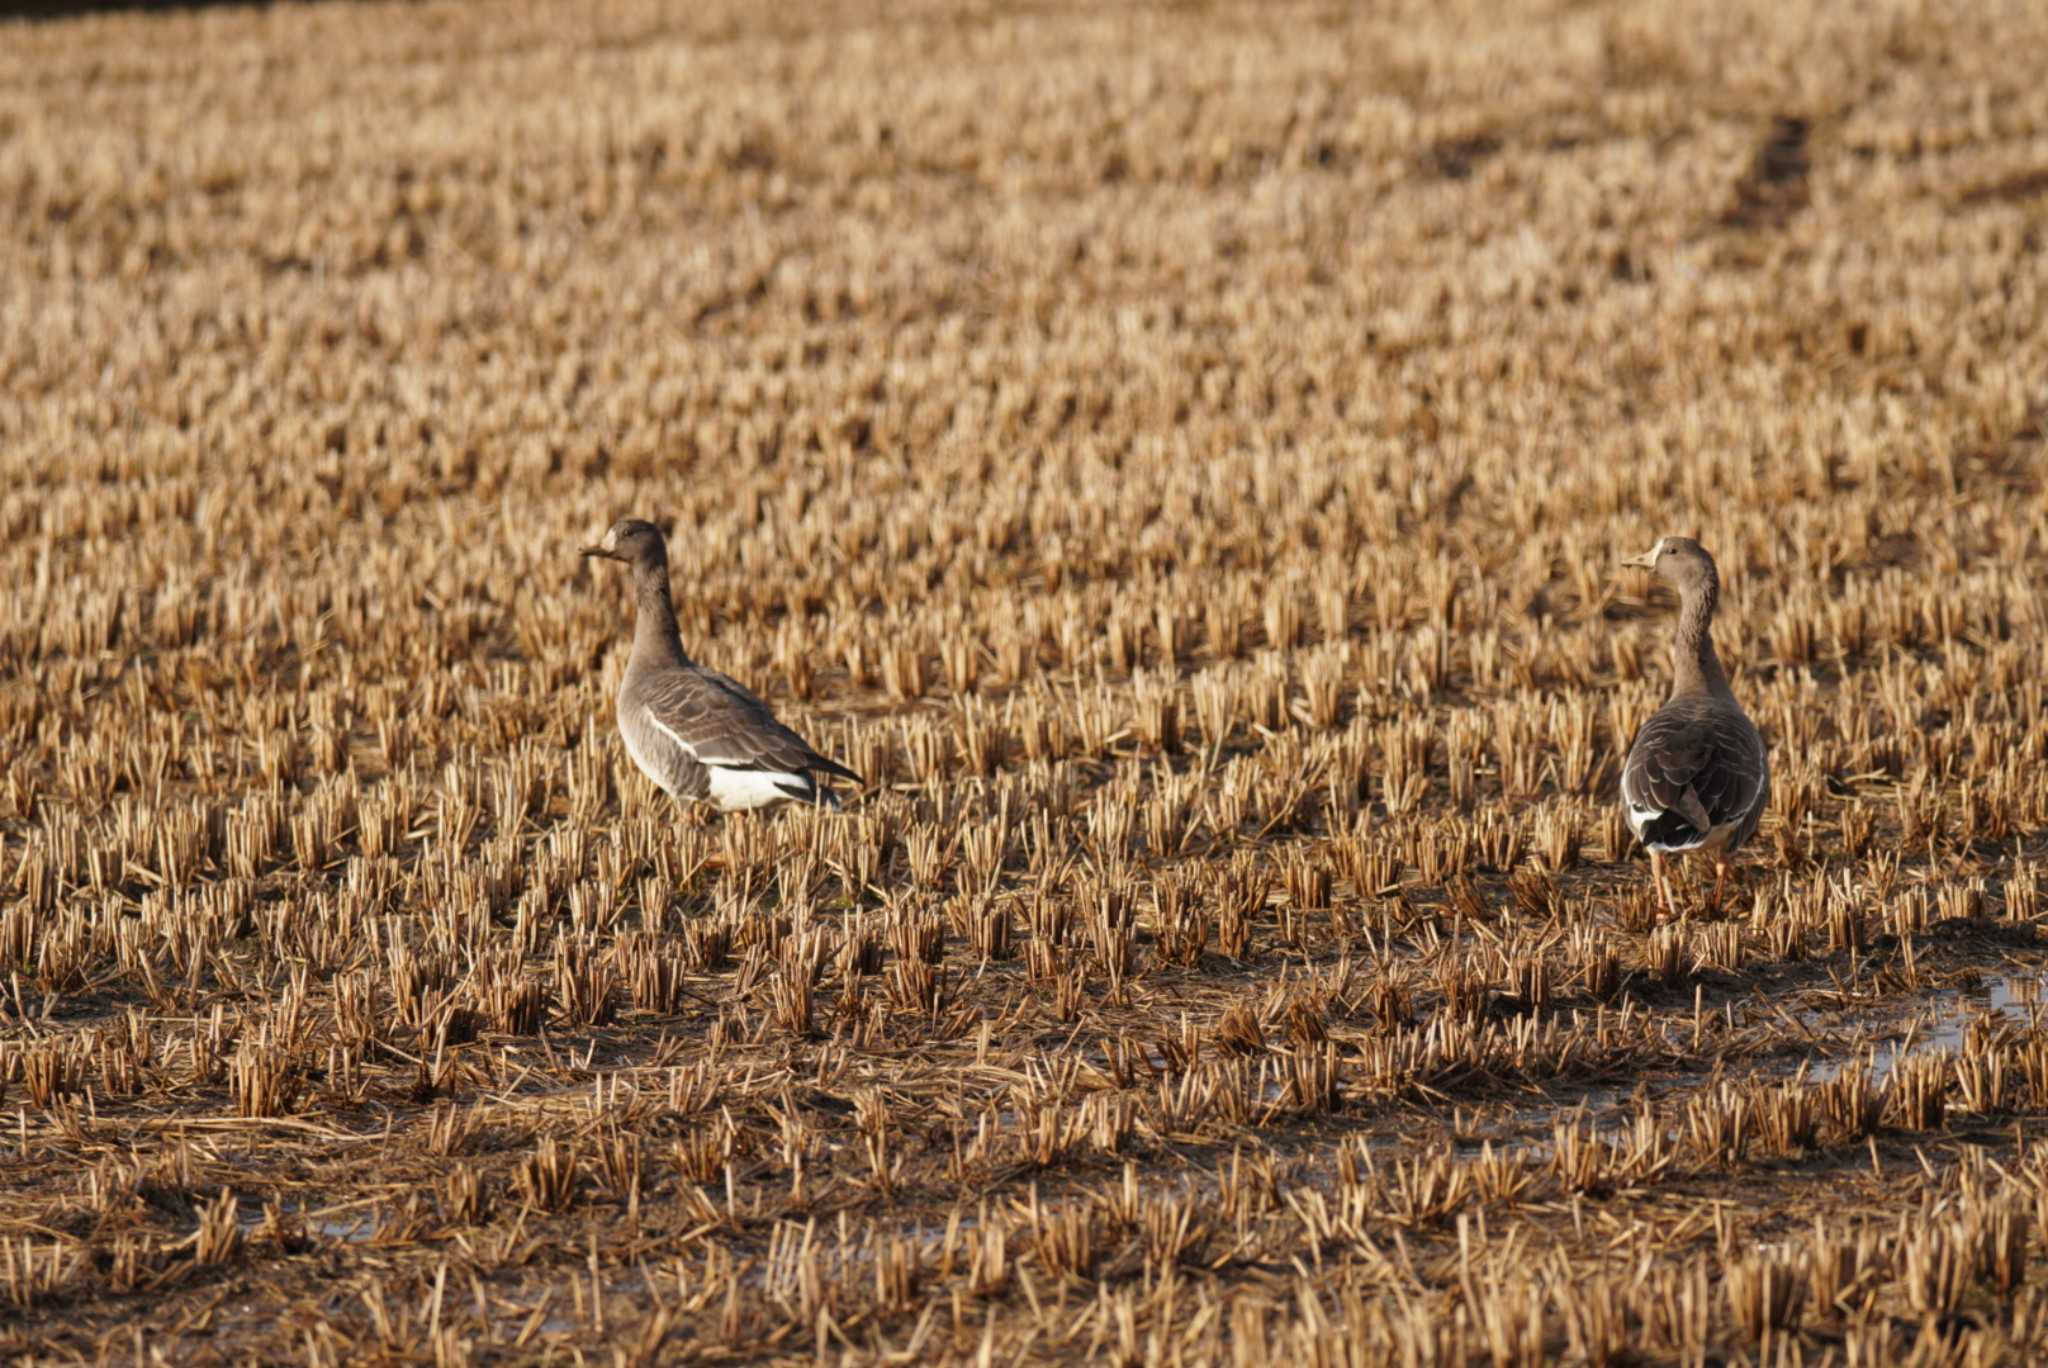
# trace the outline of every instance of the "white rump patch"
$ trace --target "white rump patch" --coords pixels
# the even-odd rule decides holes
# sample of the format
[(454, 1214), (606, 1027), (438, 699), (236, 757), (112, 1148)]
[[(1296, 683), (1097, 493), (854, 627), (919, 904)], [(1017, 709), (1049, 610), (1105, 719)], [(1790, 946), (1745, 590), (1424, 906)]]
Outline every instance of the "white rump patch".
[(1632, 830), (1647, 848), (1667, 853), (1686, 851), (1706, 846), (1714, 849), (1724, 843), (1732, 827), (1725, 825), (1703, 836), (1695, 835), (1693, 839), (1677, 842), (1653, 842), (1646, 839), (1645, 832), (1650, 824), (1668, 813), (1667, 809), (1638, 807), (1632, 804), (1626, 804), (1627, 818)]
[(1652, 807), (1639, 807), (1631, 803), (1626, 805), (1627, 819), (1633, 833), (1640, 839), (1649, 824), (1664, 813), (1664, 809)]
[(811, 789), (809, 776), (800, 773), (712, 768), (708, 769), (708, 797), (723, 811), (751, 809), (795, 798)]

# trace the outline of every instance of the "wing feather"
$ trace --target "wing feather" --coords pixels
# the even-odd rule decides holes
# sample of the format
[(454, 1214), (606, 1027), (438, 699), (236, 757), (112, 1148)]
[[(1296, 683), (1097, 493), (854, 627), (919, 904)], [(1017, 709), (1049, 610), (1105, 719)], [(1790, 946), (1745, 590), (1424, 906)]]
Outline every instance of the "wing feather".
[(701, 765), (719, 768), (794, 773), (817, 771), (861, 782), (858, 774), (824, 756), (773, 716), (766, 703), (729, 676), (696, 666), (642, 680), (633, 701), (658, 728)]
[(1753, 830), (1768, 785), (1767, 766), (1760, 736), (1741, 711), (1706, 700), (1681, 700), (1660, 710), (1645, 723), (1635, 739), (1622, 774), (1622, 796), (1639, 833), (1667, 815), (1680, 818), (1704, 839), (1710, 831), (1736, 823), (1742, 836)]

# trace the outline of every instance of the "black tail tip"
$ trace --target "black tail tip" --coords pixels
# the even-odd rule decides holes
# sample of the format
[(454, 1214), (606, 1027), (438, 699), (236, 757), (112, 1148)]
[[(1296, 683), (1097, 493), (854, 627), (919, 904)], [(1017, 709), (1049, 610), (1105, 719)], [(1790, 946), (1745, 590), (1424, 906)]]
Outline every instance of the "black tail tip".
[(841, 809), (842, 803), (836, 792), (825, 784), (814, 779), (807, 788), (799, 788), (792, 785), (780, 785), (781, 790), (792, 799), (803, 804), (836, 811)]
[(1666, 810), (1645, 826), (1641, 838), (1646, 847), (1671, 851), (1686, 849), (1700, 844), (1706, 836), (1678, 813)]

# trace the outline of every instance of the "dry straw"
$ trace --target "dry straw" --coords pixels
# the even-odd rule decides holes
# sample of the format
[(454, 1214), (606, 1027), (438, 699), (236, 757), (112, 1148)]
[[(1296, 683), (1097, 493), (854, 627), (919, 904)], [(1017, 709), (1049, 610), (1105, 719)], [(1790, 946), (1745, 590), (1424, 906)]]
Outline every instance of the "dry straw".
[[(2044, 470), (2044, 16), (2038, 4), (1468, 8), (663, 6), (344, 6), (82, 17), (0, 27), (0, 1103), (0, 1357), (396, 1360), (1349, 1362), (2018, 1361), (2048, 1353), (2036, 1234), (2048, 1212), (2048, 1039), (2027, 985), (2041, 957)], [(1662, 696), (1669, 599), (1612, 567), (1671, 527), (1697, 528), (1724, 570), (1718, 647), (1772, 752), (1773, 802), (1719, 911), (1664, 923), (1614, 798), (1627, 744)], [(718, 815), (672, 805), (622, 754), (609, 709), (624, 664), (617, 599), (573, 551), (636, 512), (666, 518), (683, 638), (868, 784), (848, 811)]]

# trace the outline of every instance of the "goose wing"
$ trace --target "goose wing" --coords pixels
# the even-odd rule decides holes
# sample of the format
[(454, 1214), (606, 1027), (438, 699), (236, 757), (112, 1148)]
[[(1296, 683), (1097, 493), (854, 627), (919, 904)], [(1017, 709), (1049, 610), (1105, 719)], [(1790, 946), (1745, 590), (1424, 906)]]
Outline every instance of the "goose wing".
[(859, 775), (823, 755), (774, 717), (767, 704), (732, 678), (700, 666), (673, 672), (643, 682), (632, 701), (647, 726), (661, 733), (696, 764), (712, 769), (803, 775), (812, 770), (861, 782)]
[(1700, 844), (1716, 829), (1739, 822), (1752, 826), (1768, 783), (1762, 740), (1748, 719), (1736, 709), (1680, 705), (1665, 707), (1645, 723), (1633, 743), (1622, 775), (1621, 790), (1630, 823), (1639, 838), (1660, 846), (1678, 848)]

